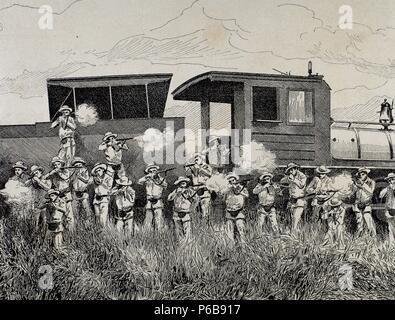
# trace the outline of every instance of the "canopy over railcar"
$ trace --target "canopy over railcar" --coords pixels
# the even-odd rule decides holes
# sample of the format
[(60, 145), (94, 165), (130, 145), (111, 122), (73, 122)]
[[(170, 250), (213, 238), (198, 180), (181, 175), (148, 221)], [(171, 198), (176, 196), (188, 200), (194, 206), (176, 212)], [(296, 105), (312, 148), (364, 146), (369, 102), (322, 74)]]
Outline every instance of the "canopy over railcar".
[(52, 118), (62, 104), (66, 104), (75, 110), (76, 106), (82, 103), (89, 103), (95, 105), (100, 119), (104, 120), (140, 118), (158, 118), (163, 117), (165, 107), (172, 74), (135, 74), (131, 75), (102, 76), (94, 77), (62, 78), (52, 78), (47, 80), (50, 119)]

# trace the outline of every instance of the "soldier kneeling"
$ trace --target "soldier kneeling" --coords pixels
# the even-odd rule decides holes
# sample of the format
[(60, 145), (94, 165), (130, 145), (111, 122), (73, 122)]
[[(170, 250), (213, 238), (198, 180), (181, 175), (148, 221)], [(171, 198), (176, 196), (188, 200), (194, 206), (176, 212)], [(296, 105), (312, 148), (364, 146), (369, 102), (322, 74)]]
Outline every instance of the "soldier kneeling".
[(48, 191), (47, 199), (48, 197), (49, 201), (45, 203), (44, 207), (46, 211), (46, 217), (45, 215), (46, 225), (45, 240), (48, 239), (50, 240), (51, 247), (57, 250), (61, 249), (63, 245), (63, 237), (64, 227), (67, 228), (71, 221), (70, 217), (67, 215), (66, 202), (60, 198), (60, 192), (57, 190), (52, 189)]
[(133, 236), (134, 232), (134, 214), (133, 209), (135, 201), (135, 190), (131, 187), (132, 181), (125, 176), (122, 177), (116, 181), (117, 186), (112, 189), (112, 195), (115, 195), (115, 199), (117, 207), (117, 211), (114, 215), (116, 229), (120, 232), (125, 232), (125, 233)]
[(340, 247), (344, 247), (344, 233), (345, 229), (344, 224), (345, 210), (341, 203), (343, 202), (338, 199), (334, 198), (329, 201), (328, 205), (330, 207), (329, 211), (325, 211), (322, 215), (322, 219), (328, 221), (328, 230), (324, 241), (324, 245), (329, 242), (335, 244), (333, 243), (338, 243)]
[(179, 177), (174, 183), (177, 187), (168, 197), (168, 201), (174, 201), (173, 215), (173, 219), (175, 224), (175, 230), (176, 236), (178, 241), (184, 240), (190, 240), (191, 236), (191, 209), (196, 193), (191, 187), (188, 187), (189, 179), (185, 177)]

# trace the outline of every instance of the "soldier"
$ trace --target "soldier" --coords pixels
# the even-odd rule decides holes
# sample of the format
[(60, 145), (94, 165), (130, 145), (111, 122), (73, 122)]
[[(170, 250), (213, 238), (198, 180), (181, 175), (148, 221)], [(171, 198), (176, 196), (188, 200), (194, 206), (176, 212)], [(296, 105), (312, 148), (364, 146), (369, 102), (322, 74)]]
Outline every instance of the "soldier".
[(39, 226), (40, 216), (44, 221), (45, 211), (43, 208), (44, 203), (47, 192), (51, 189), (51, 182), (43, 178), (44, 169), (41, 166), (33, 165), (30, 171), (30, 179), (26, 181), (25, 185), (32, 188), (33, 204), (32, 202), (33, 216), (33, 220), (36, 231)]
[(258, 223), (259, 231), (262, 232), (267, 219), (270, 223), (270, 227), (275, 233), (279, 232), (277, 221), (277, 217), (275, 205), (274, 206), (276, 196), (280, 191), (272, 182), (273, 174), (266, 172), (260, 176), (259, 181), (257, 185), (253, 190), (253, 194), (257, 194), (259, 201), (257, 213), (258, 213)]
[(48, 191), (47, 199), (50, 199), (41, 207), (46, 210), (46, 217), (45, 217), (47, 229), (45, 235), (45, 239), (50, 239), (51, 243), (51, 247), (57, 250), (62, 249), (63, 243), (63, 236), (64, 228), (67, 229), (71, 222), (71, 220), (67, 213), (66, 204), (64, 200), (60, 196), (60, 191), (52, 189)]
[(110, 165), (116, 173), (119, 178), (126, 175), (125, 169), (122, 163), (122, 150), (128, 150), (128, 145), (127, 147), (126, 141), (117, 141), (117, 135), (111, 132), (107, 132), (103, 137), (103, 141), (100, 145), (98, 150), (104, 151), (105, 157), (108, 165)]
[(328, 242), (333, 243), (338, 243), (340, 247), (344, 247), (344, 230), (345, 232), (344, 224), (345, 210), (342, 205), (342, 201), (333, 197), (328, 203), (329, 209), (323, 212), (322, 219), (329, 221), (328, 222), (328, 230), (323, 245), (326, 245)]
[(78, 213), (83, 212), (82, 218), (86, 219), (92, 216), (92, 213), (89, 202), (89, 197), (88, 188), (90, 176), (89, 172), (86, 166), (86, 162), (80, 157), (75, 157), (71, 164), (74, 170), (72, 176), (71, 181), (73, 196), (75, 202), (75, 206)]
[(113, 168), (105, 164), (99, 163), (93, 167), (91, 174), (90, 182), (93, 182), (94, 188), (95, 193), (93, 203), (96, 220), (99, 225), (103, 227), (107, 227), (109, 222), (109, 206), (110, 194), (112, 189), (114, 177), (115, 174)]
[(29, 178), (26, 172), (28, 168), (27, 167), (23, 161), (17, 161), (12, 167), (14, 171), (14, 176), (13, 176), (8, 180), (11, 181), (15, 181), (20, 182), (21, 185), (25, 185), (26, 182)]
[(29, 177), (26, 172), (27, 171), (27, 167), (23, 161), (17, 161), (12, 167), (15, 175), (11, 176), (5, 185), (5, 189), (0, 192), (0, 194), (6, 198), (6, 202), (9, 204), (11, 212), (19, 218), (26, 219), (28, 215), (32, 205), (31, 200), (31, 194), (30, 189), (26, 188), (25, 184)]
[(234, 174), (230, 174), (226, 177), (229, 183), (229, 190), (225, 191), (224, 197), (226, 209), (226, 229), (228, 236), (232, 241), (232, 243), (240, 241), (241, 245), (246, 242), (245, 229), (245, 208), (247, 199), (249, 195), (247, 190), (239, 181), (239, 177)]
[(185, 165), (186, 169), (186, 174), (191, 176), (194, 189), (197, 192), (198, 198), (197, 208), (200, 213), (203, 220), (208, 223), (210, 218), (211, 204), (211, 194), (206, 185), (207, 180), (212, 176), (212, 167), (205, 162), (201, 154), (195, 154), (193, 163), (189, 163)]
[(395, 187), (395, 173), (389, 173), (386, 178), (387, 183), (388, 181), (388, 186), (382, 190), (379, 195), (380, 199), (385, 199), (385, 216), (388, 224), (389, 238), (389, 244), (392, 245), (395, 243)]
[(387, 101), (387, 99), (384, 99), (384, 101), (381, 105), (381, 107), (379, 121), (383, 126), (385, 130), (388, 130), (388, 127), (390, 123), (393, 123), (393, 116), (392, 112), (393, 108), (393, 105), (390, 105)]
[(296, 232), (300, 230), (300, 223), (302, 215), (304, 210), (305, 202), (305, 190), (307, 178), (305, 174), (304, 174), (299, 170), (300, 166), (294, 163), (289, 163), (285, 171), (286, 176), (282, 179), (281, 179), (280, 183), (285, 184), (283, 183), (289, 184), (289, 196), (288, 207), (291, 213), (292, 222), (291, 229), (292, 232)]
[(335, 195), (332, 179), (327, 175), (332, 171), (324, 166), (320, 166), (315, 169), (316, 175), (307, 187), (305, 192), (309, 195), (314, 193), (314, 197), (311, 203), (312, 209), (312, 221), (317, 221), (321, 219), (321, 212), (324, 212), (330, 209), (327, 202)]
[(219, 137), (213, 137), (209, 140), (208, 159), (210, 164), (216, 172), (222, 172), (224, 168), (228, 163), (229, 165), (229, 149), (223, 144), (221, 144), (221, 138)]
[(363, 230), (363, 220), (365, 220), (367, 228), (371, 236), (374, 237), (376, 236), (376, 231), (374, 222), (371, 214), (372, 212), (372, 200), (373, 194), (375, 187), (375, 183), (372, 179), (368, 177), (370, 170), (366, 168), (359, 168), (356, 177), (358, 178), (354, 181), (353, 188), (353, 194), (355, 194), (355, 203), (353, 207), (353, 210), (356, 215), (357, 223), (357, 229), (356, 236), (360, 236)]
[(75, 141), (74, 137), (76, 128), (76, 124), (74, 119), (71, 115), (72, 109), (67, 106), (63, 106), (58, 110), (62, 114), (52, 123), (51, 128), (59, 127), (59, 135), (61, 146), (58, 155), (58, 157), (64, 161), (69, 166), (74, 157), (75, 153)]
[(163, 211), (164, 205), (162, 200), (163, 192), (167, 187), (167, 183), (163, 177), (158, 174), (159, 166), (152, 164), (147, 166), (145, 170), (146, 175), (137, 181), (140, 184), (144, 184), (146, 189), (147, 199), (147, 203), (145, 209), (144, 231), (152, 230), (153, 225), (153, 221), (155, 226), (158, 231), (162, 231), (164, 224), (164, 218)]
[(188, 186), (190, 179), (182, 176), (176, 180), (174, 184), (176, 188), (173, 192), (168, 195), (168, 201), (174, 201), (173, 214), (173, 218), (175, 226), (175, 230), (176, 236), (178, 241), (184, 240), (189, 241), (191, 238), (191, 209), (196, 193), (192, 188)]
[(42, 178), (46, 180), (50, 179), (52, 187), (60, 192), (59, 197), (65, 201), (67, 213), (66, 213), (70, 220), (70, 224), (69, 227), (70, 231), (73, 231), (75, 226), (75, 222), (72, 203), (72, 197), (70, 185), (71, 173), (68, 169), (64, 168), (65, 164), (64, 160), (58, 157), (54, 157), (51, 162), (53, 170), (51, 171)]
[(117, 180), (116, 181), (116, 187), (113, 188), (111, 194), (115, 196), (115, 199), (117, 207), (117, 211), (114, 215), (116, 229), (120, 232), (125, 232), (125, 234), (133, 236), (134, 234), (134, 214), (133, 209), (135, 201), (135, 191), (131, 186), (133, 183), (128, 177), (124, 176)]

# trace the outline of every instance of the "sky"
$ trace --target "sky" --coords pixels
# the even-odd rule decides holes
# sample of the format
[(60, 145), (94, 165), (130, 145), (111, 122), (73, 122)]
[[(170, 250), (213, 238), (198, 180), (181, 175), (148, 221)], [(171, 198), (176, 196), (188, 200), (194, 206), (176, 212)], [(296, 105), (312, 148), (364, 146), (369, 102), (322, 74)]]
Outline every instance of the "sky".
[[(393, 97), (395, 86), (395, 2), (391, 0), (363, 1), (350, 0), (345, 14), (340, 8), (345, 4), (345, 0), (292, 0), (170, 0), (166, 1), (152, 0), (0, 0), (0, 124), (18, 124), (48, 121), (48, 103), (46, 89), (46, 79), (52, 77), (83, 76), (167, 72), (173, 73), (170, 91), (195, 75), (212, 70), (222, 70), (265, 73), (274, 73), (273, 68), (293, 74), (307, 75), (307, 61), (313, 61), (313, 72), (322, 74), (332, 89), (331, 104), (333, 110), (363, 104), (378, 96)], [(38, 9), (43, 5), (51, 6), (53, 13), (53, 29), (42, 29), (39, 24), (43, 15)], [(177, 114), (183, 105), (181, 101), (173, 101), (169, 94), (166, 115)], [(342, 28), (346, 13), (352, 29)]]

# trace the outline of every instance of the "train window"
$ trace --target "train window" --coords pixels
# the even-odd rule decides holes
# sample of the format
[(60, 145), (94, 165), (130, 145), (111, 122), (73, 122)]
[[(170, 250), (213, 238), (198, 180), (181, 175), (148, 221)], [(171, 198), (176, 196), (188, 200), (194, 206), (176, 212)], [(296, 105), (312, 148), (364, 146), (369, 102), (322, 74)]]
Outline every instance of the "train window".
[(253, 121), (274, 121), (279, 120), (278, 115), (277, 92), (276, 88), (270, 87), (253, 87)]
[(299, 123), (303, 124), (306, 123), (310, 124), (313, 123), (313, 93), (310, 91), (301, 91), (289, 90), (289, 95), (288, 119), (290, 123), (294, 123), (298, 124)]

